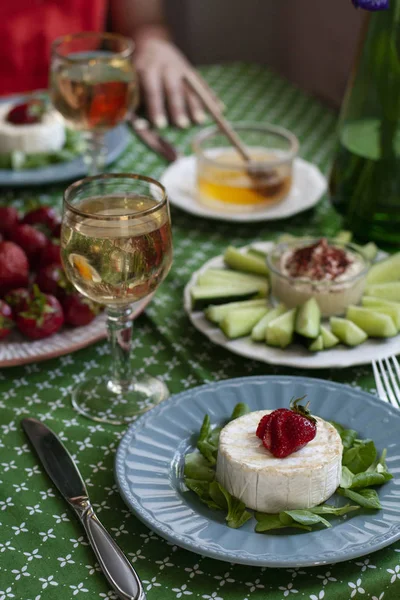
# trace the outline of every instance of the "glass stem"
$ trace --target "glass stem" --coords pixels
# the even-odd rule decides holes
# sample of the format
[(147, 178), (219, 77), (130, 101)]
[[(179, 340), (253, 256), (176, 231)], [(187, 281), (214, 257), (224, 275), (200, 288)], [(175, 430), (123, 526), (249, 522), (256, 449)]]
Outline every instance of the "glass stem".
[(130, 306), (121, 308), (107, 308), (107, 314), (108, 336), (111, 348), (111, 378), (108, 384), (109, 390), (117, 394), (121, 394), (129, 389), (133, 381), (130, 357), (132, 342), (132, 334), (133, 322), (130, 318), (133, 309)]
[(86, 149), (84, 157), (84, 161), (87, 166), (88, 172), (88, 176), (93, 176), (104, 172), (107, 151), (105, 143), (105, 136), (103, 132), (90, 131), (85, 133)]

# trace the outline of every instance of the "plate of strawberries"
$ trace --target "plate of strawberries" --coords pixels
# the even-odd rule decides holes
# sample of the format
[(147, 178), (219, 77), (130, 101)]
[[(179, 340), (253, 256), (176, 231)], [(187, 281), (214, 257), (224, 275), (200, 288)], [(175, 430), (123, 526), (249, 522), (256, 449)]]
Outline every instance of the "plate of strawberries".
[[(61, 262), (59, 241), (61, 225), (59, 216), (54, 208), (47, 206), (38, 207), (22, 215), (12, 206), (0, 206), (0, 367), (13, 366), (49, 359), (78, 350), (101, 339), (106, 336), (106, 318), (102, 306), (93, 302), (76, 291), (66, 277)], [(146, 297), (134, 305), (132, 315), (133, 319), (143, 311), (152, 297)]]

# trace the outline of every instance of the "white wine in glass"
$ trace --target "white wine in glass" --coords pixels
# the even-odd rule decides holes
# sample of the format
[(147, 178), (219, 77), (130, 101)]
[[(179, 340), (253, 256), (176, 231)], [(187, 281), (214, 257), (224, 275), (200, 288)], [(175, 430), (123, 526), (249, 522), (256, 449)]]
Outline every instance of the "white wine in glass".
[(53, 42), (50, 78), (51, 98), (53, 104), (71, 127), (84, 132), (87, 144), (86, 160), (90, 176), (100, 172), (104, 167), (105, 153), (104, 136), (106, 132), (125, 120), (130, 111), (134, 109), (138, 102), (138, 88), (137, 79), (132, 60), (133, 50), (133, 41), (117, 34), (87, 32), (62, 37)]
[(172, 240), (168, 202), (164, 188), (154, 180), (137, 175), (109, 174), (84, 179), (71, 185), (65, 193), (61, 243), (62, 262), (68, 278), (83, 295), (106, 306), (112, 354), (112, 368), (110, 377), (100, 381), (86, 380), (73, 391), (73, 405), (81, 413), (96, 420), (117, 423), (125, 422), (164, 399), (168, 394), (165, 384), (156, 378), (145, 376), (138, 379), (132, 375), (130, 357), (132, 322), (129, 318), (133, 303), (151, 294), (166, 277), (172, 264)]

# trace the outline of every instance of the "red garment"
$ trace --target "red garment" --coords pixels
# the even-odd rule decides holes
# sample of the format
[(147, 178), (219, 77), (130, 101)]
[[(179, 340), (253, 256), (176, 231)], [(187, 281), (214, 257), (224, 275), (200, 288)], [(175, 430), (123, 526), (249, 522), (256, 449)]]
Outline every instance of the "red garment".
[(105, 26), (107, 0), (0, 0), (0, 95), (47, 88), (48, 82), (51, 44), (54, 39), (62, 35), (84, 31), (103, 31)]

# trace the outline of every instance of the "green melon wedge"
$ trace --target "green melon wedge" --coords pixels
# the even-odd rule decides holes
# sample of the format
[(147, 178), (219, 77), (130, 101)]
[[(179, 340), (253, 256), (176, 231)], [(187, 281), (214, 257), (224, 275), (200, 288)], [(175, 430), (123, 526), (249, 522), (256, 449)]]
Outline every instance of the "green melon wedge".
[(365, 341), (368, 337), (366, 333), (353, 322), (343, 318), (335, 317), (330, 317), (330, 324), (332, 332), (340, 341), (346, 345), (354, 347), (359, 345)]
[(232, 286), (246, 284), (253, 284), (257, 286), (259, 290), (265, 292), (265, 296), (268, 293), (269, 287), (268, 279), (264, 276), (255, 275), (234, 271), (230, 269), (215, 269), (209, 268), (198, 276), (196, 281), (196, 285), (203, 286), (210, 286), (232, 285)]
[(379, 284), (397, 281), (400, 280), (400, 252), (399, 252), (391, 256), (372, 265), (367, 275), (367, 283), (368, 287), (373, 284)]
[(249, 254), (245, 254), (241, 252), (236, 248), (232, 246), (229, 246), (224, 253), (224, 262), (230, 267), (239, 271), (254, 273), (261, 275), (268, 275), (268, 270), (265, 259)]
[(377, 312), (389, 315), (393, 320), (398, 330), (400, 329), (400, 303), (396, 303), (373, 297), (366, 296), (362, 298), (362, 307), (369, 308)]
[(268, 253), (266, 252), (253, 247), (252, 247), (247, 250), (247, 254), (250, 255), (260, 258), (264, 261), (266, 260), (266, 257)]
[(370, 242), (362, 246), (360, 246), (356, 244), (352, 244), (367, 260), (372, 261), (375, 259), (378, 253), (378, 248), (374, 242)]
[(317, 338), (311, 341), (311, 344), (309, 344), (308, 348), (311, 352), (315, 352), (320, 351), (324, 349), (324, 344), (322, 334), (319, 334)]
[(217, 286), (193, 286), (190, 291), (192, 303), (192, 310), (202, 310), (210, 305), (226, 304), (227, 302), (242, 301), (258, 298), (264, 295), (256, 286), (252, 285), (230, 286), (221, 285)]
[(339, 342), (339, 338), (335, 335), (326, 327), (322, 325), (321, 326), (321, 332), (320, 334), (322, 337), (324, 349), (329, 349), (335, 347)]
[(351, 242), (353, 235), (351, 231), (345, 230), (340, 230), (333, 239), (337, 242), (339, 243), (346, 244)]
[(282, 304), (281, 304), (269, 311), (267, 313), (253, 328), (251, 333), (251, 337), (253, 341), (265, 341), (267, 327), (270, 322), (287, 311), (287, 308)]
[(400, 281), (393, 282), (372, 284), (368, 284), (364, 292), (364, 295), (385, 298), (383, 299), (396, 302), (400, 302)]
[(205, 310), (205, 315), (208, 320), (214, 323), (219, 324), (226, 315), (230, 312), (236, 309), (253, 308), (267, 308), (265, 299), (258, 299), (254, 300), (251, 300), (235, 302), (231, 302), (219, 305), (214, 305), (208, 306)]
[(266, 313), (268, 309), (261, 307), (257, 308), (249, 308), (235, 309), (227, 314), (220, 323), (221, 330), (228, 338), (233, 339), (249, 335), (255, 325)]
[(315, 299), (312, 297), (298, 307), (296, 316), (295, 327), (295, 332), (307, 338), (316, 339), (320, 332), (321, 311), (318, 304)]
[(387, 338), (397, 335), (398, 330), (391, 316), (378, 312), (373, 309), (351, 305), (350, 305), (346, 312), (346, 318), (354, 323), (364, 331), (371, 337)]
[(266, 341), (269, 346), (277, 346), (283, 349), (287, 347), (291, 343), (293, 339), (296, 314), (296, 309), (291, 309), (269, 323), (266, 330)]

